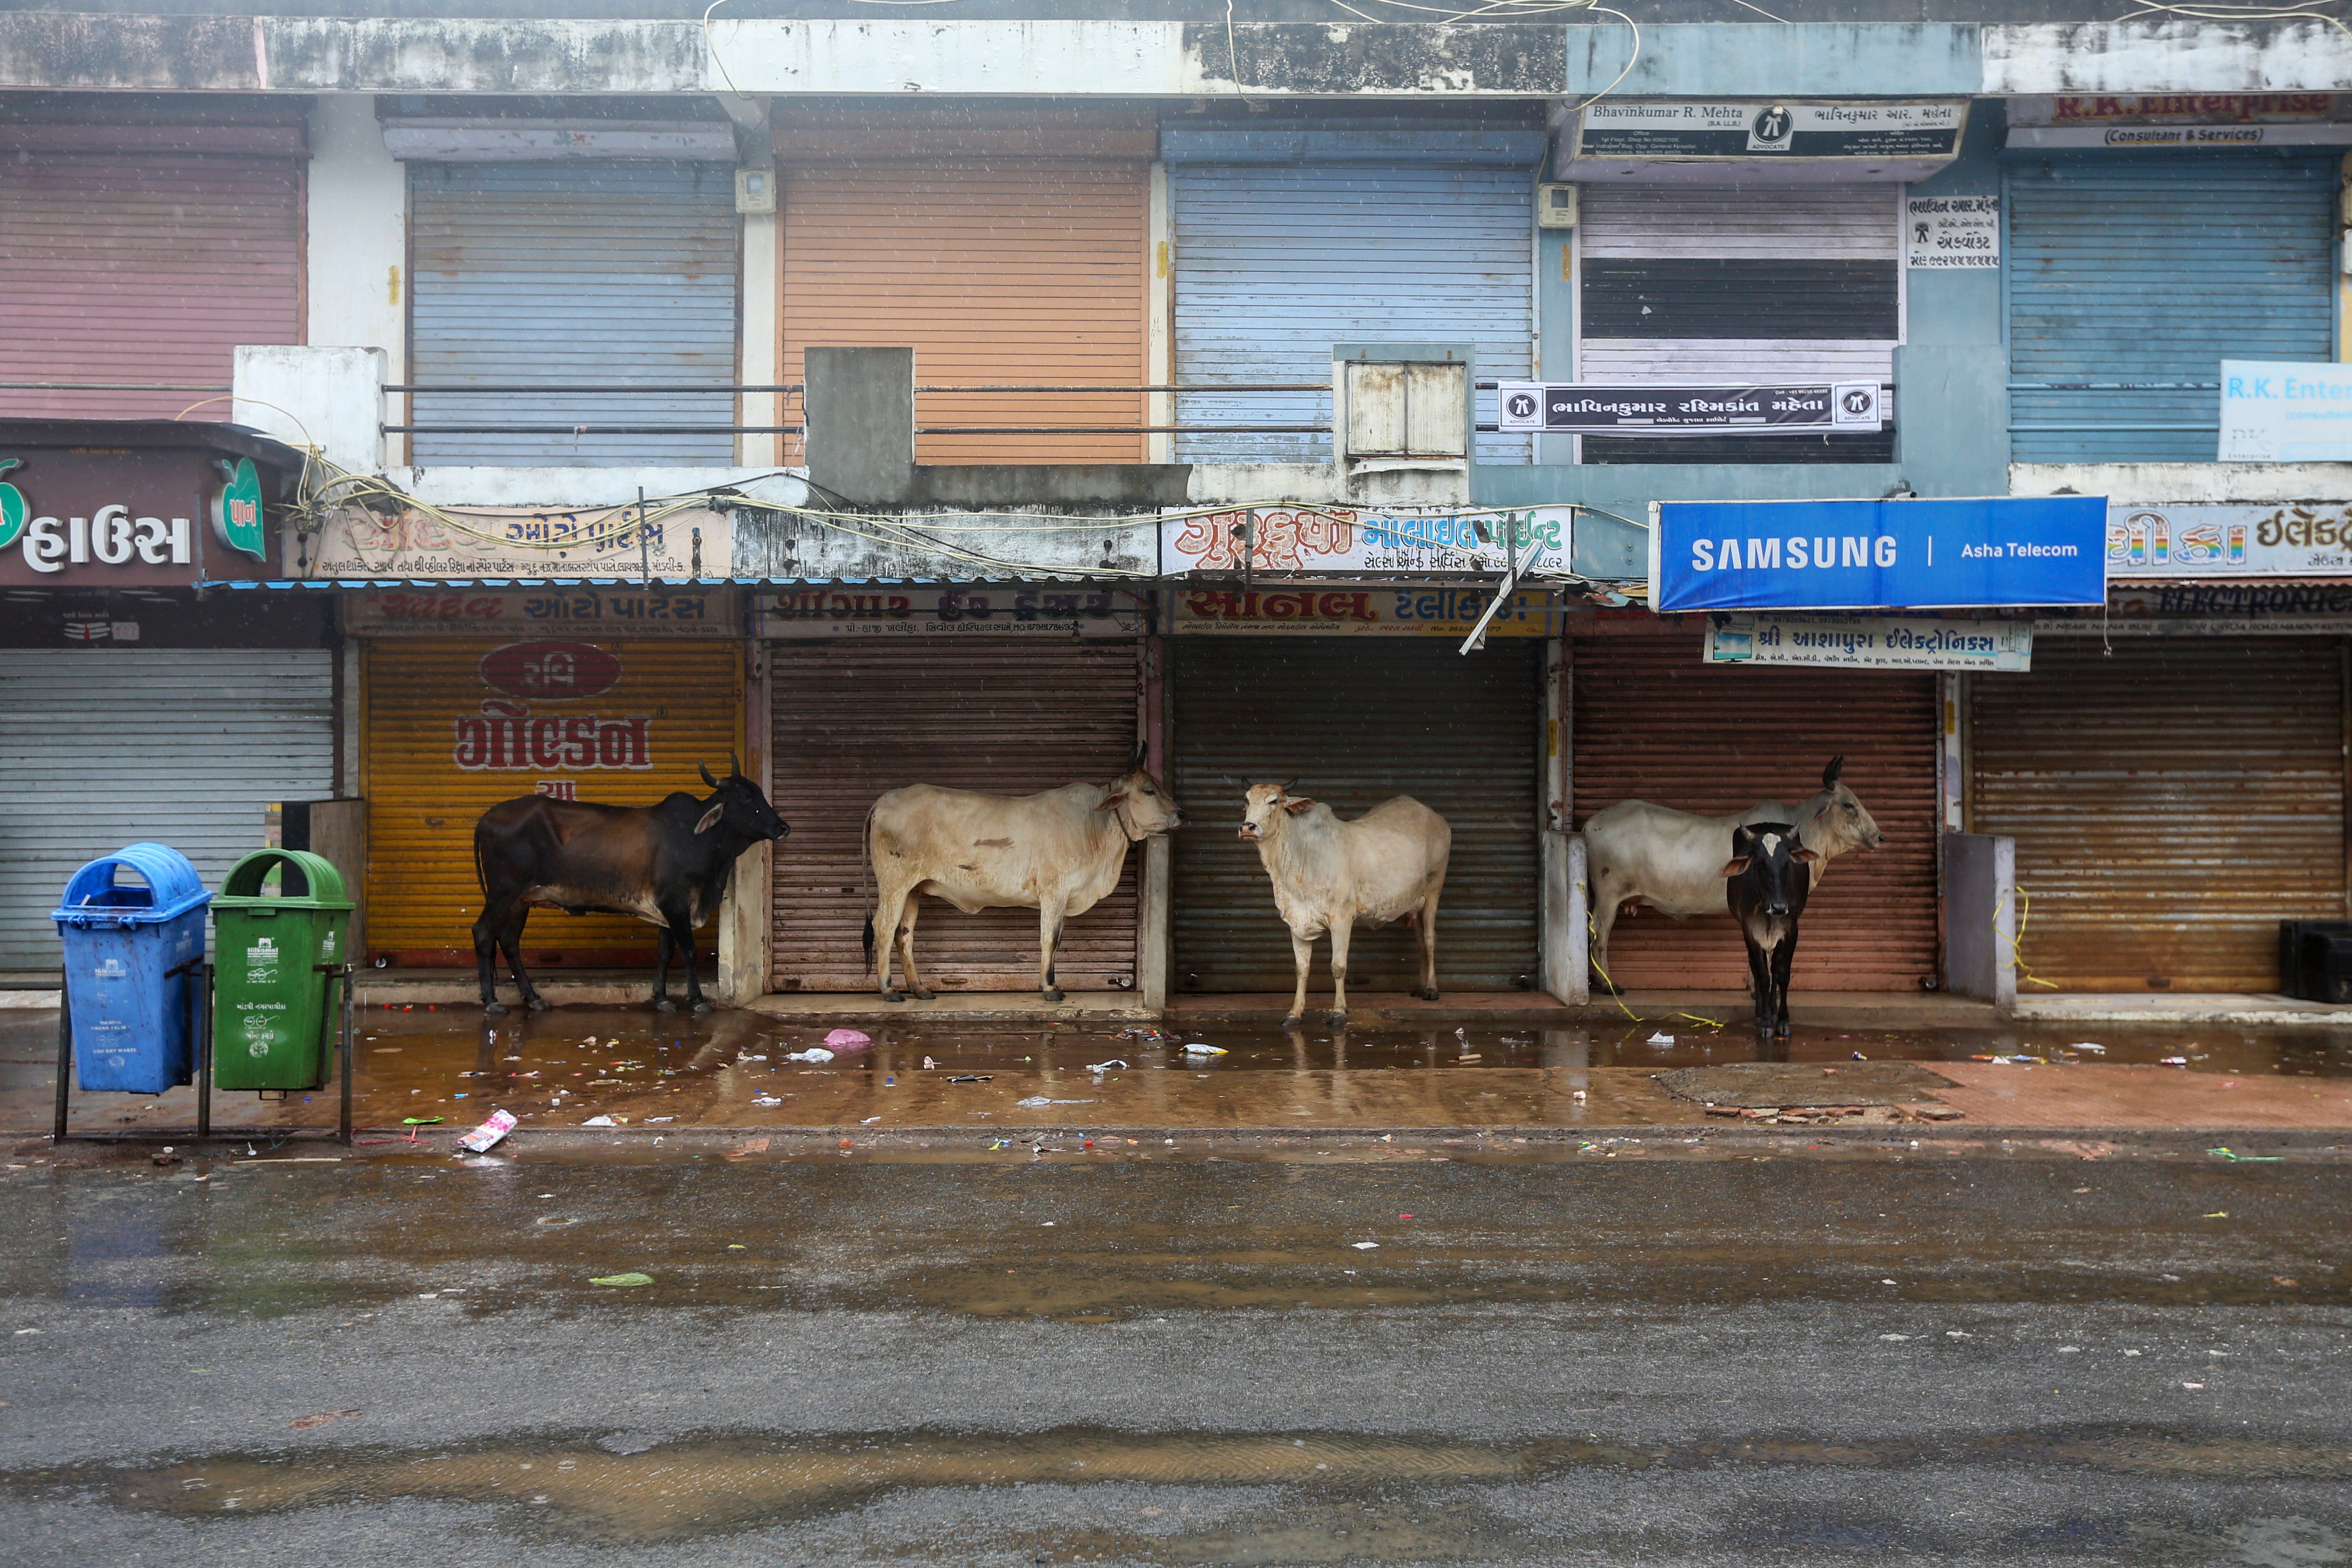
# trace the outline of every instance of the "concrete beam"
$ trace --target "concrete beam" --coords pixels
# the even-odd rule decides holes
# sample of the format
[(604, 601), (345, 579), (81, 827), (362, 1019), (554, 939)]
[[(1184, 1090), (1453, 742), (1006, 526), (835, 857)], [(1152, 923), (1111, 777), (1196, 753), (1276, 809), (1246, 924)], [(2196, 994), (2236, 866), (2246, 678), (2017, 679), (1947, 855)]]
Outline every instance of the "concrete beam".
[(2144, 92), (2200, 92), (2339, 91), (2352, 82), (2352, 37), (2326, 20), (2289, 22), (2141, 21), (1985, 26), (1982, 29), (1983, 91), (1996, 95)]
[(1567, 93), (1581, 97), (1610, 91), (1614, 96), (1820, 96), (1864, 95), (1948, 96), (1978, 93), (1983, 75), (1977, 26), (1945, 23), (1810, 23), (1781, 26), (1689, 24), (1645, 25), (1636, 54), (1632, 30), (1620, 24), (1595, 24), (1567, 28)]

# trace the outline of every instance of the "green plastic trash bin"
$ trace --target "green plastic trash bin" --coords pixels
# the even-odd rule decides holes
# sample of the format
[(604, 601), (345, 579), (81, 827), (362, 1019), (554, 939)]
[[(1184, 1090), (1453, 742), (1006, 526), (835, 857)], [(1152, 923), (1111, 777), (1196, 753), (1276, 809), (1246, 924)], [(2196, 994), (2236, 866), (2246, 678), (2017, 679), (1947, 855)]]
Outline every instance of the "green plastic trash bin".
[[(213, 1028), (215, 1083), (221, 1089), (299, 1090), (318, 1088), (330, 1077), (329, 1023), (335, 1016), (337, 979), (318, 967), (347, 962), (351, 905), (339, 872), (324, 858), (304, 851), (265, 849), (247, 856), (233, 868), (212, 904), (215, 931)], [(263, 895), (264, 883), (274, 869), (280, 889), (275, 897)]]

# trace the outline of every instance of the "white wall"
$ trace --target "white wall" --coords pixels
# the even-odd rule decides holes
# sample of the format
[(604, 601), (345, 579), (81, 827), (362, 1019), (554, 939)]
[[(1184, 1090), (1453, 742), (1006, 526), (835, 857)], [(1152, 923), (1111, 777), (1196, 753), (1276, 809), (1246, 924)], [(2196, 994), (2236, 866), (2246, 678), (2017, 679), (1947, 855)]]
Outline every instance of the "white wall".
[(386, 353), (386, 380), (405, 381), (406, 221), (404, 172), (383, 145), (370, 94), (328, 94), (316, 99), (310, 127), (311, 159), (308, 189), (306, 342), (311, 345), (380, 348)]

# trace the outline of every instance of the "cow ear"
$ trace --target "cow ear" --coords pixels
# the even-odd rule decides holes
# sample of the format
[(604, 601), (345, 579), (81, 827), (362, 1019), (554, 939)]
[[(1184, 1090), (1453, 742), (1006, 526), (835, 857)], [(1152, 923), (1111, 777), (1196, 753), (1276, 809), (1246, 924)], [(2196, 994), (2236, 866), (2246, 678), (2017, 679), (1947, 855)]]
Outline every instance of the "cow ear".
[(1822, 858), (1818, 851), (1801, 847), (1792, 852), (1790, 859), (1802, 863), (1810, 864)]
[(1107, 812), (1117, 808), (1125, 800), (1125, 791), (1114, 790), (1094, 809), (1098, 812)]
[(725, 806), (722, 802), (711, 805), (703, 815), (695, 826), (694, 833), (698, 836), (707, 832), (716, 826), (723, 815)]
[(1317, 804), (1309, 797), (1286, 797), (1281, 803), (1286, 810), (1294, 816), (1298, 816)]
[(1750, 857), (1740, 857), (1728, 861), (1722, 869), (1721, 876), (1727, 879), (1742, 875), (1747, 871), (1750, 863)]

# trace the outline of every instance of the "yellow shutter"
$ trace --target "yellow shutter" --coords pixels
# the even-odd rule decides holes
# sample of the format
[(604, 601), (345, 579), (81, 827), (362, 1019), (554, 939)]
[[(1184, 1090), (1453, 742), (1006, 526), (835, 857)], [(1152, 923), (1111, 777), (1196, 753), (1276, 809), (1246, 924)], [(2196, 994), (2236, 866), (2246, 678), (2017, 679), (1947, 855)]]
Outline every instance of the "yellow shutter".
[[(562, 683), (511, 672), (549, 667), (521, 646), (499, 641), (384, 641), (366, 644), (362, 771), (370, 823), (366, 934), (370, 954), (401, 965), (471, 964), (471, 926), (482, 905), (472, 850), (473, 826), (486, 809), (501, 801), (568, 785), (579, 800), (622, 805), (648, 805), (678, 789), (704, 795), (698, 763), (723, 776), (730, 748), (740, 749), (741, 645), (616, 641), (548, 645), (580, 686), (572, 694), (556, 694)], [(652, 928), (625, 916), (569, 916), (541, 909), (525, 928), (525, 964), (548, 967), (646, 966), (655, 952)], [(484, 658), (501, 648), (515, 649), (492, 667), (506, 690), (484, 678)]]

